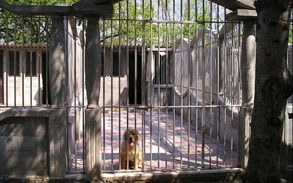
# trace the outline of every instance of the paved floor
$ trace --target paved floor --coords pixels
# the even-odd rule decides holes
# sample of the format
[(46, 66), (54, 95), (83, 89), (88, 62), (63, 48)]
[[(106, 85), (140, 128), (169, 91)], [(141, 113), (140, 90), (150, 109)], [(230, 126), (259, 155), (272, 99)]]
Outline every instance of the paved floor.
[[(159, 114), (157, 110), (151, 114), (148, 112), (142, 112), (142, 110), (137, 110), (136, 112), (132, 111), (131, 112), (121, 111), (120, 116), (118, 111), (109, 111), (105, 113), (105, 116), (102, 115), (102, 166), (103, 170), (119, 170), (119, 149), (120, 145), (119, 140), (122, 140), (123, 133), (127, 128), (127, 121), (129, 128), (135, 128), (141, 133), (143, 137), (140, 143), (141, 150), (145, 150), (143, 166), (145, 170), (154, 169), (172, 169), (201, 168), (234, 167), (237, 165), (237, 154), (236, 149), (224, 148), (224, 144), (207, 135), (203, 135), (200, 130), (195, 130), (194, 124), (189, 127), (187, 122), (183, 120), (177, 115), (173, 116), (173, 112), (160, 111)], [(143, 131), (143, 115), (145, 120), (145, 128)], [(105, 119), (105, 129), (103, 125), (103, 119)]]

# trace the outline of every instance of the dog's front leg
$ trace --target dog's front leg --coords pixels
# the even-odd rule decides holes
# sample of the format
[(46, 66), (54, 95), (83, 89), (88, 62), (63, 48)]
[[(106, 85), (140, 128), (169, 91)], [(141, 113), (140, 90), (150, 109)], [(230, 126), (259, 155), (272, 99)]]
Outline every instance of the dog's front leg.
[(121, 169), (126, 169), (126, 165), (127, 161), (126, 163), (127, 159), (126, 161), (126, 155), (122, 153), (121, 156), (120, 160), (121, 158)]

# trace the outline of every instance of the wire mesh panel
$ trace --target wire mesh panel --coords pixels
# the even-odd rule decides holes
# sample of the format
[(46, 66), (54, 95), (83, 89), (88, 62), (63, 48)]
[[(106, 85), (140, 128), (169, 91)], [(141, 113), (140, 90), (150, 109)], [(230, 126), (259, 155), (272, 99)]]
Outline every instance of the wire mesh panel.
[[(223, 7), (206, 0), (187, 1), (183, 0), (127, 0), (115, 5), (113, 18), (100, 20), (102, 48), (102, 58), (101, 97), (100, 104), (102, 108), (102, 167), (103, 171), (129, 170), (134, 169), (140, 171), (159, 170), (233, 167), (237, 166), (237, 156), (238, 126), (240, 119), (241, 100), (240, 71), (240, 44), (241, 25), (237, 22), (226, 22), (225, 15), (230, 12)], [(133, 141), (129, 138), (133, 129), (139, 133), (139, 137)]]

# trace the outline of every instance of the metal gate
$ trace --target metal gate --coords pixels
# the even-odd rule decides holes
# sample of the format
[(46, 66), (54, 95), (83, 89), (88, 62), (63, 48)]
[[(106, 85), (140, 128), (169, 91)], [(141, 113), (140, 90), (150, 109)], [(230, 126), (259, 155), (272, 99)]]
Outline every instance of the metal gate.
[[(202, 169), (234, 167), (238, 166), (237, 153), (238, 131), (241, 110), (240, 61), (240, 40), (241, 26), (239, 22), (225, 22), (225, 15), (230, 11), (210, 1), (180, 1), (176, 0), (170, 1), (123, 1), (116, 5), (113, 18), (100, 20), (102, 47), (102, 58), (101, 97), (100, 104), (102, 108), (102, 170), (109, 172), (125, 170), (144, 171), (154, 170), (195, 169)], [(123, 134), (130, 129), (136, 129), (140, 135), (138, 142), (139, 146), (123, 148), (123, 144), (125, 140)], [(126, 150), (135, 154), (142, 153), (142, 157), (132, 157)], [(126, 166), (121, 164), (126, 159)]]

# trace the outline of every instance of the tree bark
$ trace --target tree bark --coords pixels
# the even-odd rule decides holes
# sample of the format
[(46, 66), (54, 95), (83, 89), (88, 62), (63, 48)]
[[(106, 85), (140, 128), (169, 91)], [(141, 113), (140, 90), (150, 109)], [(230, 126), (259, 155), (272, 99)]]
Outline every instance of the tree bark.
[(290, 15), (290, 11), (292, 0), (256, 0), (255, 5), (258, 14), (257, 21), (257, 27), (256, 40), (257, 44), (256, 67), (255, 94), (254, 106), (251, 125), (251, 137), (249, 149), (249, 158), (248, 165), (245, 176), (245, 183), (276, 183), (280, 182), (280, 149), (282, 141), (282, 131), (285, 114), (286, 103), (288, 98), (292, 93), (292, 79), (291, 75), (287, 69), (287, 58), (288, 36)]

